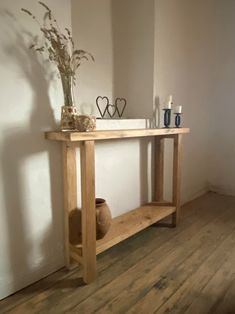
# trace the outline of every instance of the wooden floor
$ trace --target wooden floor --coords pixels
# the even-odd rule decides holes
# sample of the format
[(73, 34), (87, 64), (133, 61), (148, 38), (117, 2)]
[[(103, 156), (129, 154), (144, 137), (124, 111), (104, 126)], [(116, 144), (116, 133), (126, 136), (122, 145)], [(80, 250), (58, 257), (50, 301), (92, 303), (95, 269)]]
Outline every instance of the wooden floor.
[(68, 273), (63, 269), (31, 286), (0, 302), (0, 313), (70, 313), (145, 313), (183, 313), (198, 314), (207, 313), (220, 314), (235, 313), (235, 197), (222, 196), (213, 193), (209, 193), (183, 207), (180, 225), (176, 229), (156, 226), (147, 229), (98, 256), (98, 279), (90, 285), (82, 285), (80, 270), (76, 269)]

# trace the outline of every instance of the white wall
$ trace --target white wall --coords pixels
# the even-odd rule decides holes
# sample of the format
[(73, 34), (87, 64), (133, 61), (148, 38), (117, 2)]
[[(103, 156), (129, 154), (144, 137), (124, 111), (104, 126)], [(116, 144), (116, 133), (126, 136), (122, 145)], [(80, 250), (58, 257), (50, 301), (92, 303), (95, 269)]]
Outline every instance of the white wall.
[(214, 0), (211, 9), (213, 16), (213, 22), (210, 26), (213, 30), (213, 37), (210, 39), (214, 42), (211, 56), (214, 65), (212, 73), (213, 77), (213, 87), (211, 90), (212, 97), (211, 116), (212, 127), (210, 131), (211, 145), (209, 160), (209, 180), (211, 189), (225, 194), (235, 195), (235, 169), (234, 165), (235, 157), (235, 143), (234, 139), (235, 129), (234, 119), (235, 113), (235, 41), (234, 33), (235, 25), (235, 1), (231, 0), (222, 1)]
[[(1, 91), (0, 114), (0, 218), (0, 228), (1, 232), (0, 241), (1, 252), (0, 257), (0, 299), (5, 296), (33, 282), (63, 266), (63, 254), (62, 191), (60, 147), (55, 143), (50, 143), (44, 140), (43, 130), (55, 128), (55, 119), (59, 119), (60, 107), (63, 103), (61, 88), (58, 81), (51, 82), (50, 73), (48, 65), (44, 65), (41, 59), (36, 57), (34, 53), (29, 51), (29, 33), (37, 32), (37, 25), (27, 16), (20, 12), (20, 8), (24, 7), (40, 14), (42, 11), (36, 1), (28, 0), (15, 1), (3, 0), (0, 3), (0, 25), (1, 29), (0, 40), (0, 81)], [(61, 25), (70, 27), (70, 1), (66, 0), (46, 1), (55, 13)]]
[[(213, 64), (211, 60), (211, 34), (210, 21), (211, 17), (210, 10), (212, 5), (211, 1), (197, 0), (198, 1), (178, 0), (155, 0), (155, 6), (155, 89), (156, 97), (160, 97), (161, 106), (164, 102), (169, 94), (173, 95), (175, 105), (183, 105), (183, 125), (191, 128), (191, 134), (184, 137), (184, 149), (182, 171), (182, 201), (190, 200), (208, 189), (208, 181), (209, 145), (210, 141), (208, 129), (210, 128), (211, 124), (210, 114), (213, 103), (211, 93), (213, 86), (211, 79), (213, 75)], [(168, 173), (168, 179), (166, 182), (169, 186), (169, 170)], [(171, 152), (168, 146), (166, 151)]]
[(113, 91), (113, 52), (112, 31), (111, 0), (101, 0), (97, 1), (91, 0), (72, 0), (72, 15), (73, 35), (76, 46), (92, 53), (95, 58), (95, 62), (84, 62), (77, 73), (77, 82), (75, 90), (75, 94), (79, 111), (87, 114), (91, 113), (98, 116), (98, 110), (96, 109), (95, 102), (97, 96), (108, 96), (112, 101)]
[(153, 106), (153, 81), (154, 59), (154, 0), (112, 0), (112, 17), (114, 66), (113, 73), (113, 85), (115, 97), (125, 97), (128, 102), (125, 113), (127, 118), (152, 118)]
[(81, 112), (92, 113), (99, 116), (98, 112), (95, 105), (95, 100), (98, 95), (109, 97), (112, 104), (117, 97), (123, 97), (127, 99), (127, 105), (124, 116), (130, 118), (152, 118), (153, 96), (153, 67), (154, 58), (153, 54), (154, 40), (154, 0), (101, 0), (97, 1), (93, 0), (72, 0), (72, 13), (73, 33), (76, 44), (82, 47), (93, 54), (95, 58), (95, 63), (91, 63), (83, 64), (78, 73), (77, 78), (77, 85), (75, 92), (79, 107)]
[(184, 111), (183, 119), (185, 125), (191, 128), (191, 134), (185, 137), (182, 188), (182, 194), (183, 200), (187, 200), (207, 189), (221, 193), (235, 195), (235, 172), (234, 167), (235, 145), (233, 138), (235, 128), (234, 124), (235, 72), (235, 39), (232, 31), (235, 26), (235, 2), (231, 0), (222, 1), (218, 0), (199, 0), (195, 1), (181, 0), (155, 0), (155, 96), (160, 96), (160, 103), (163, 104), (168, 94), (174, 94), (175, 104), (183, 105)]

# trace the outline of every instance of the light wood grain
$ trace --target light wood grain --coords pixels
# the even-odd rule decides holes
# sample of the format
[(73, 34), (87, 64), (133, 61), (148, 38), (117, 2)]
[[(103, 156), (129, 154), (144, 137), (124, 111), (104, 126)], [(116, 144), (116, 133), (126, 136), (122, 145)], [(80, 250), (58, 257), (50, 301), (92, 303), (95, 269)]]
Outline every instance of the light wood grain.
[(98, 254), (118, 243), (124, 240), (138, 232), (153, 224), (171, 214), (175, 211), (175, 207), (165, 206), (166, 207), (146, 205), (128, 212), (120, 216), (113, 219), (111, 227), (109, 231), (105, 237), (97, 242), (97, 246), (96, 250)]
[[(157, 205), (154, 203), (150, 203), (146, 205), (138, 208), (137, 208), (117, 217), (113, 218), (110, 229), (103, 239), (96, 241), (96, 254), (99, 254), (120, 242), (124, 240), (153, 224), (159, 221), (175, 212), (176, 209), (173, 205), (169, 206), (165, 204), (161, 206)], [(74, 248), (82, 250), (82, 245), (74, 245)]]
[(154, 199), (159, 202), (161, 202), (163, 201), (164, 193), (163, 186), (164, 188), (164, 137), (155, 137), (155, 195)]
[[(163, 129), (148, 129), (126, 130), (111, 130), (79, 133), (81, 132), (46, 132), (46, 139), (63, 141), (64, 168), (65, 224), (65, 264), (70, 268), (70, 257), (81, 263), (84, 270), (84, 281), (88, 283), (92, 282), (96, 276), (96, 252), (100, 253), (121, 241), (125, 240), (130, 236), (169, 215), (173, 213), (173, 222), (175, 226), (179, 216), (175, 212), (179, 210), (180, 175), (180, 163), (181, 135), (190, 131), (186, 128), (174, 129)], [(163, 142), (165, 138), (174, 138), (173, 202), (173, 206), (145, 206), (115, 219), (111, 229), (106, 237), (98, 242), (96, 247), (96, 226), (95, 221), (96, 217), (95, 208), (95, 151), (94, 146), (96, 140), (102, 140), (128, 138), (143, 137), (149, 136), (155, 136), (156, 146), (156, 200), (163, 205), (163, 186), (164, 146)], [(82, 217), (82, 242), (81, 247), (82, 251), (82, 255), (78, 255), (75, 251), (69, 249), (69, 213), (75, 210), (77, 205), (76, 162), (75, 142), (80, 142), (81, 170)], [(153, 214), (153, 208), (157, 211)]]
[(174, 140), (173, 163), (173, 189), (172, 187), (173, 195), (173, 205), (176, 206), (176, 211), (173, 215), (172, 218), (172, 222), (173, 226), (176, 226), (179, 221), (180, 211), (180, 198), (181, 178), (181, 163), (182, 143), (182, 136), (182, 134), (175, 135)]
[(71, 243), (69, 247), (70, 249), (70, 256), (81, 265), (83, 264), (82, 252), (82, 248), (77, 248), (73, 245)]
[(164, 200), (160, 202), (158, 201), (153, 201), (147, 204), (150, 204), (148, 205), (159, 206), (173, 206), (173, 203), (170, 201), (166, 201)]
[(170, 138), (175, 134), (184, 134), (189, 133), (189, 128), (163, 128), (161, 129), (138, 129), (116, 130), (109, 130), (89, 132), (45, 132), (45, 137), (50, 140), (67, 141), (90, 141), (105, 140), (114, 139), (129, 138), (142, 137), (157, 136), (164, 135), (165, 137), (169, 136)]
[(92, 282), (96, 276), (96, 220), (95, 197), (95, 162), (94, 141), (87, 141), (81, 143), (80, 149), (81, 159), (81, 172), (82, 206), (82, 246), (83, 268), (84, 273), (83, 277), (85, 282), (88, 283)]
[(64, 193), (64, 235), (65, 257), (65, 266), (69, 269), (71, 265), (70, 261), (69, 244), (69, 213), (77, 207), (77, 186), (76, 163), (76, 151), (74, 146), (72, 143), (64, 142), (62, 147), (63, 153), (63, 159)]

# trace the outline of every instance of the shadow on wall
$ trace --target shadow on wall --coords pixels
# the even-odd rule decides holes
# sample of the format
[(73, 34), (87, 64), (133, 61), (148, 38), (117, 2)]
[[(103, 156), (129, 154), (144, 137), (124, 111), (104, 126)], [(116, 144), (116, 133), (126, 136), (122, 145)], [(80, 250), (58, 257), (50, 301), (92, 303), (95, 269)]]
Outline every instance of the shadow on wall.
[[(7, 237), (9, 245), (8, 249), (10, 270), (12, 275), (12, 282), (9, 288), (13, 292), (19, 289), (42, 276), (43, 268), (47, 262), (48, 256), (50, 261), (54, 258), (55, 243), (62, 239), (62, 197), (62, 193), (60, 147), (54, 143), (45, 141), (43, 131), (47, 128), (55, 128), (55, 121), (49, 99), (48, 90), (50, 81), (44, 67), (39, 63), (34, 53), (30, 53), (28, 47), (25, 43), (25, 38), (31, 35), (21, 28), (12, 14), (6, 11), (0, 13), (2, 22), (9, 33), (9, 39), (14, 36), (15, 40), (2, 47), (4, 55), (21, 69), (22, 73), (22, 80), (25, 80), (30, 85), (32, 92), (32, 110), (29, 117), (31, 123), (20, 124), (3, 131), (3, 140), (1, 162), (3, 181), (3, 186), (6, 222), (8, 233)], [(30, 196), (24, 188), (24, 183), (25, 177), (24, 170), (25, 162), (31, 157), (43, 152), (47, 152), (49, 159), (50, 179), (51, 193), (49, 202), (52, 201), (48, 208), (41, 208), (39, 204), (35, 204), (35, 207), (42, 210), (42, 216), (51, 217), (51, 222), (43, 237), (38, 239), (38, 243), (34, 243), (30, 236), (29, 219), (27, 216), (26, 203)], [(45, 204), (44, 200), (44, 196), (40, 187), (43, 188), (43, 182), (38, 182), (42, 178), (34, 178), (35, 186), (33, 189), (38, 199), (42, 198), (42, 204)], [(35, 262), (33, 267), (31, 255), (35, 249), (40, 251), (42, 257), (39, 263)], [(27, 172), (32, 170), (31, 177), (40, 174), (39, 169), (27, 169)], [(21, 96), (19, 95), (19, 101), (18, 106), (20, 106), (20, 100)], [(3, 104), (8, 107), (13, 104)], [(58, 265), (58, 261), (55, 261), (55, 265)], [(14, 94), (14, 85), (12, 91)]]

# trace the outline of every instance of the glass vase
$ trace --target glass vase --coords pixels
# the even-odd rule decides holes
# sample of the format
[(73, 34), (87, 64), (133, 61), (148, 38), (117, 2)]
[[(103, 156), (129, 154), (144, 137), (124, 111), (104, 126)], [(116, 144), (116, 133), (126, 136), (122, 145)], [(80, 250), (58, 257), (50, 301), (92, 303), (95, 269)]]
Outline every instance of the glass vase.
[(64, 106), (73, 106), (76, 104), (74, 104), (73, 87), (73, 80), (72, 76), (63, 74), (60, 74), (61, 78), (62, 85), (64, 97)]
[(61, 130), (66, 131), (76, 130), (76, 123), (77, 109), (74, 102), (73, 85), (73, 80), (72, 76), (68, 75), (60, 74), (61, 78), (62, 85), (64, 98), (64, 104), (61, 108)]

